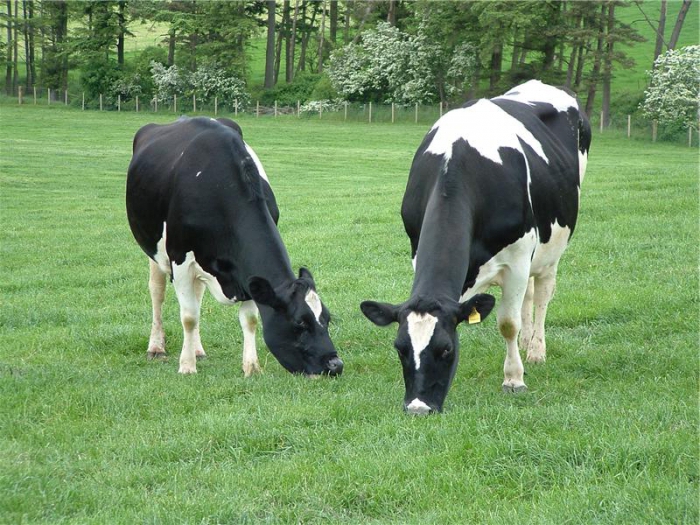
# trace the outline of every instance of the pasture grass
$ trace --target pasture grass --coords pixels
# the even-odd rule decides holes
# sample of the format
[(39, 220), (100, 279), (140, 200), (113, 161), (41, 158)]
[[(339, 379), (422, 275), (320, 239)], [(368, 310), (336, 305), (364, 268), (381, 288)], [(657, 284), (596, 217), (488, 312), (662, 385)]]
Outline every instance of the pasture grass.
[(528, 394), (511, 396), (501, 393), (504, 346), (492, 316), (475, 327), (460, 327), (462, 360), (443, 415), (412, 418), (401, 412), (403, 388), (399, 363), (392, 347), (395, 329), (378, 329), (363, 318), (357, 305), (364, 299), (403, 302), (412, 286), (409, 247), (398, 213), (410, 162), (427, 126), (328, 122), (315, 120), (239, 118), (246, 139), (257, 151), (271, 180), (281, 211), (280, 228), (294, 266), (308, 265), (333, 316), (332, 336), (346, 365), (342, 378), (315, 381), (286, 374), (257, 337), (264, 374), (246, 380), (240, 371), (242, 338), (235, 307), (224, 307), (205, 295), (201, 337), (210, 358), (198, 364), (199, 374), (185, 377), (176, 374), (182, 336), (173, 289), (168, 289), (164, 315), (170, 358), (150, 363), (145, 357), (150, 321), (146, 259), (131, 237), (124, 212), (124, 186), (133, 133), (148, 121), (170, 122), (166, 115), (80, 112), (69, 108), (0, 106), (0, 302), (0, 523), (12, 523), (698, 523), (698, 149), (595, 134), (576, 233), (560, 267), (558, 289), (548, 319), (548, 363), (527, 368)]

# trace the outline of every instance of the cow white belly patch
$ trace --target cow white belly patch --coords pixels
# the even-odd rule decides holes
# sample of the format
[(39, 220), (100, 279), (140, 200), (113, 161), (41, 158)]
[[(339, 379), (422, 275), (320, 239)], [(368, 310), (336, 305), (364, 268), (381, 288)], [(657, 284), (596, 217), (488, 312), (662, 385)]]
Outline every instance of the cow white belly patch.
[(504, 273), (507, 270), (528, 274), (531, 268), (531, 260), (537, 246), (538, 239), (534, 227), (518, 240), (504, 248), (479, 268), (474, 285), (465, 291), (459, 302), (464, 302), (476, 294), (484, 292), (492, 285), (502, 286)]
[(229, 305), (233, 304), (237, 301), (237, 297), (228, 298), (224, 293), (217, 279), (211, 274), (203, 270), (201, 266), (196, 261), (194, 253), (195, 252), (191, 251), (186, 254), (185, 260), (179, 265), (173, 262), (173, 276), (176, 289), (178, 288), (178, 281), (186, 279), (196, 279), (204, 282), (210, 292), (218, 302)]
[[(173, 264), (173, 268), (177, 268), (178, 272), (172, 272), (170, 261), (166, 249), (167, 226), (164, 221), (162, 237), (157, 244), (157, 251), (153, 258), (162, 272), (168, 275), (174, 275), (174, 280), (181, 279), (197, 279), (204, 282), (212, 295), (220, 302), (224, 304), (232, 304), (237, 301), (237, 297), (228, 298), (224, 293), (217, 279), (211, 274), (207, 272), (196, 262), (193, 251), (188, 252), (183, 263), (179, 265)], [(175, 285), (177, 289), (177, 281)]]

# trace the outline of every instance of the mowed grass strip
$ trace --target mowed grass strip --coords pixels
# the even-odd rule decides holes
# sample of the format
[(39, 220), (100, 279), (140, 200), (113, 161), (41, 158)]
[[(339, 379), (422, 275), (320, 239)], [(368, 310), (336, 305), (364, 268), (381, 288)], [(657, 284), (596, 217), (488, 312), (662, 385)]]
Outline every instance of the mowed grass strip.
[(407, 299), (412, 279), (408, 242), (400, 222), (399, 207), (412, 157), (428, 126), (348, 124), (290, 118), (239, 118), (247, 142), (257, 151), (270, 178), (281, 210), (280, 228), (294, 267), (309, 266), (333, 318), (333, 339), (347, 367), (341, 379), (312, 381), (285, 373), (258, 338), (263, 375), (245, 380), (240, 369), (242, 340), (235, 307), (224, 307), (205, 295), (201, 337), (210, 358), (198, 364), (197, 376), (178, 376), (177, 363), (182, 337), (175, 294), (170, 286), (164, 310), (170, 358), (163, 362), (145, 361), (150, 319), (146, 259), (130, 235), (124, 211), (125, 176), (134, 132), (147, 121), (170, 122), (168, 115), (83, 112), (55, 108), (2, 106), (0, 156), (0, 523), (698, 523), (698, 150), (595, 133), (583, 192), (580, 218), (572, 243), (561, 263), (557, 292), (548, 317), (548, 360), (544, 366), (526, 366), (529, 393), (512, 397), (501, 392), (504, 345), (492, 317), (477, 326), (460, 327), (461, 363), (442, 416), (410, 418), (401, 412), (403, 390), (400, 366), (392, 346), (395, 328), (377, 329), (362, 317), (358, 305), (364, 299), (398, 302)]

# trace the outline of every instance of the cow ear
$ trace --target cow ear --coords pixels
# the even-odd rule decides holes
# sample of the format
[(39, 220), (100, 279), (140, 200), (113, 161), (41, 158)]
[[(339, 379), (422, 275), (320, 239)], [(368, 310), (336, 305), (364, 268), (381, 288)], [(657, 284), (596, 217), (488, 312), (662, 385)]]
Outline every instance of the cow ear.
[(398, 321), (398, 307), (387, 303), (382, 303), (371, 301), (363, 301), (360, 306), (362, 312), (370, 321), (379, 326), (385, 326)]
[(486, 294), (477, 294), (465, 302), (460, 304), (457, 315), (457, 323), (466, 321), (470, 324), (478, 323), (487, 317), (492, 310), (495, 304), (495, 299), (492, 295)]
[(299, 274), (299, 279), (302, 279), (310, 281), (313, 287), (315, 287), (315, 283), (313, 277), (311, 273), (308, 269), (304, 267), (300, 267)]
[(256, 303), (271, 307), (277, 310), (281, 308), (283, 304), (268, 280), (261, 277), (253, 276), (248, 281), (249, 292), (251, 296)]

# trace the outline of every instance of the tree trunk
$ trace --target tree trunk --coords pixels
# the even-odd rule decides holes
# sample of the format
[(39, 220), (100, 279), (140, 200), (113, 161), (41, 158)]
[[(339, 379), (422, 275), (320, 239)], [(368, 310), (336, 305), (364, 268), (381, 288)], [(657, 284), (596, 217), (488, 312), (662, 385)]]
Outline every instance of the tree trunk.
[(656, 33), (657, 33), (654, 54), (654, 62), (652, 65), (652, 69), (654, 68), (655, 62), (658, 57), (662, 52), (663, 50), (665, 27), (667, 6), (667, 0), (661, 0), (659, 21)]
[(578, 51), (576, 67), (576, 72), (573, 84), (573, 90), (578, 91), (581, 85), (583, 73), (585, 62), (586, 54), (584, 54), (584, 50), (587, 46), (587, 43), (582, 43), (579, 47)]
[(12, 91), (13, 94), (17, 92), (17, 88), (19, 83), (18, 60), (19, 25), (19, 0), (15, 0), (15, 18), (13, 32), (13, 68)]
[(29, 88), (36, 84), (35, 44), (35, 29), (33, 24), (34, 12), (34, 5), (32, 1), (26, 2), (27, 6), (27, 33), (28, 37), (27, 50), (27, 66), (28, 70), (27, 79), (27, 88)]
[(501, 77), (502, 61), (502, 44), (498, 43), (493, 47), (490, 64), (490, 74), (489, 91), (491, 95), (497, 91), (499, 82)]
[(290, 37), (290, 47), (286, 59), (286, 82), (291, 83), (294, 79), (294, 64), (296, 41), (297, 25), (297, 21), (299, 10), (299, 0), (295, 0), (294, 15), (293, 15), (291, 32)]
[(176, 41), (176, 34), (175, 29), (171, 28), (169, 32), (168, 39), (168, 52), (167, 65), (170, 67), (174, 65), (174, 61)]
[(350, 41), (349, 33), (350, 27), (351, 11), (351, 7), (355, 2), (352, 0), (347, 0), (346, 3), (344, 17), (344, 31), (343, 40), (344, 44), (348, 44)]
[(264, 86), (266, 89), (270, 89), (274, 87), (274, 76), (275, 54), (275, 21), (276, 1), (267, 1), (268, 18), (267, 19), (267, 35), (266, 58)]
[(668, 44), (668, 49), (675, 49), (677, 44), (682, 27), (688, 11), (691, 4), (691, 0), (683, 0), (683, 3), (679, 12), (677, 18), (675, 25)]
[(330, 17), (329, 26), (330, 24), (329, 33), (329, 37), (331, 42), (335, 45), (337, 37), (338, 13), (338, 0), (330, 0), (330, 11), (329, 15)]
[(373, 3), (368, 1), (366, 5), (366, 8), (358, 28), (357, 34), (355, 36), (352, 41), (353, 44), (356, 44), (358, 42), (365, 24), (371, 12), (373, 7)]
[(12, 38), (13, 34), (11, 21), (12, 17), (12, 0), (6, 0), (7, 12), (7, 44), (6, 67), (5, 90), (7, 96), (12, 96), (12, 50), (13, 52)]
[[(308, 46), (310, 35), (314, 27), (315, 20), (318, 10), (318, 2), (315, 2), (311, 5), (313, 6), (310, 24), (306, 27), (302, 36), (302, 40), (301, 45), (302, 45), (299, 62), (298, 66), (297, 71), (306, 71), (306, 53)], [(306, 3), (305, 1), (303, 10), (305, 14), (306, 7)]]
[(396, 0), (388, 0), (388, 10), (387, 21), (391, 26), (395, 26), (396, 24)]
[(610, 124), (611, 81), (612, 77), (612, 66), (614, 41), (612, 37), (614, 30), (615, 20), (614, 16), (615, 6), (615, 2), (610, 2), (608, 7), (607, 30), (607, 39), (606, 50), (604, 58), (603, 73), (603, 88), (602, 99), (603, 127), (607, 128)]
[(593, 69), (592, 69), (589, 81), (585, 111), (589, 117), (592, 113), (597, 88), (597, 84), (599, 80), (603, 46), (603, 42), (605, 37), (605, 25), (607, 10), (607, 6), (602, 4), (598, 27), (597, 49), (595, 53)]
[(117, 15), (118, 25), (117, 54), (117, 61), (120, 66), (124, 66), (124, 48), (125, 44), (126, 22), (125, 12), (126, 6), (126, 1), (120, 0), (118, 3), (118, 11)]
[(325, 32), (326, 10), (326, 0), (323, 0), (321, 6), (322, 4), (322, 17), (320, 33), (319, 35), (318, 60), (317, 72), (322, 74), (323, 68), (323, 51)]

